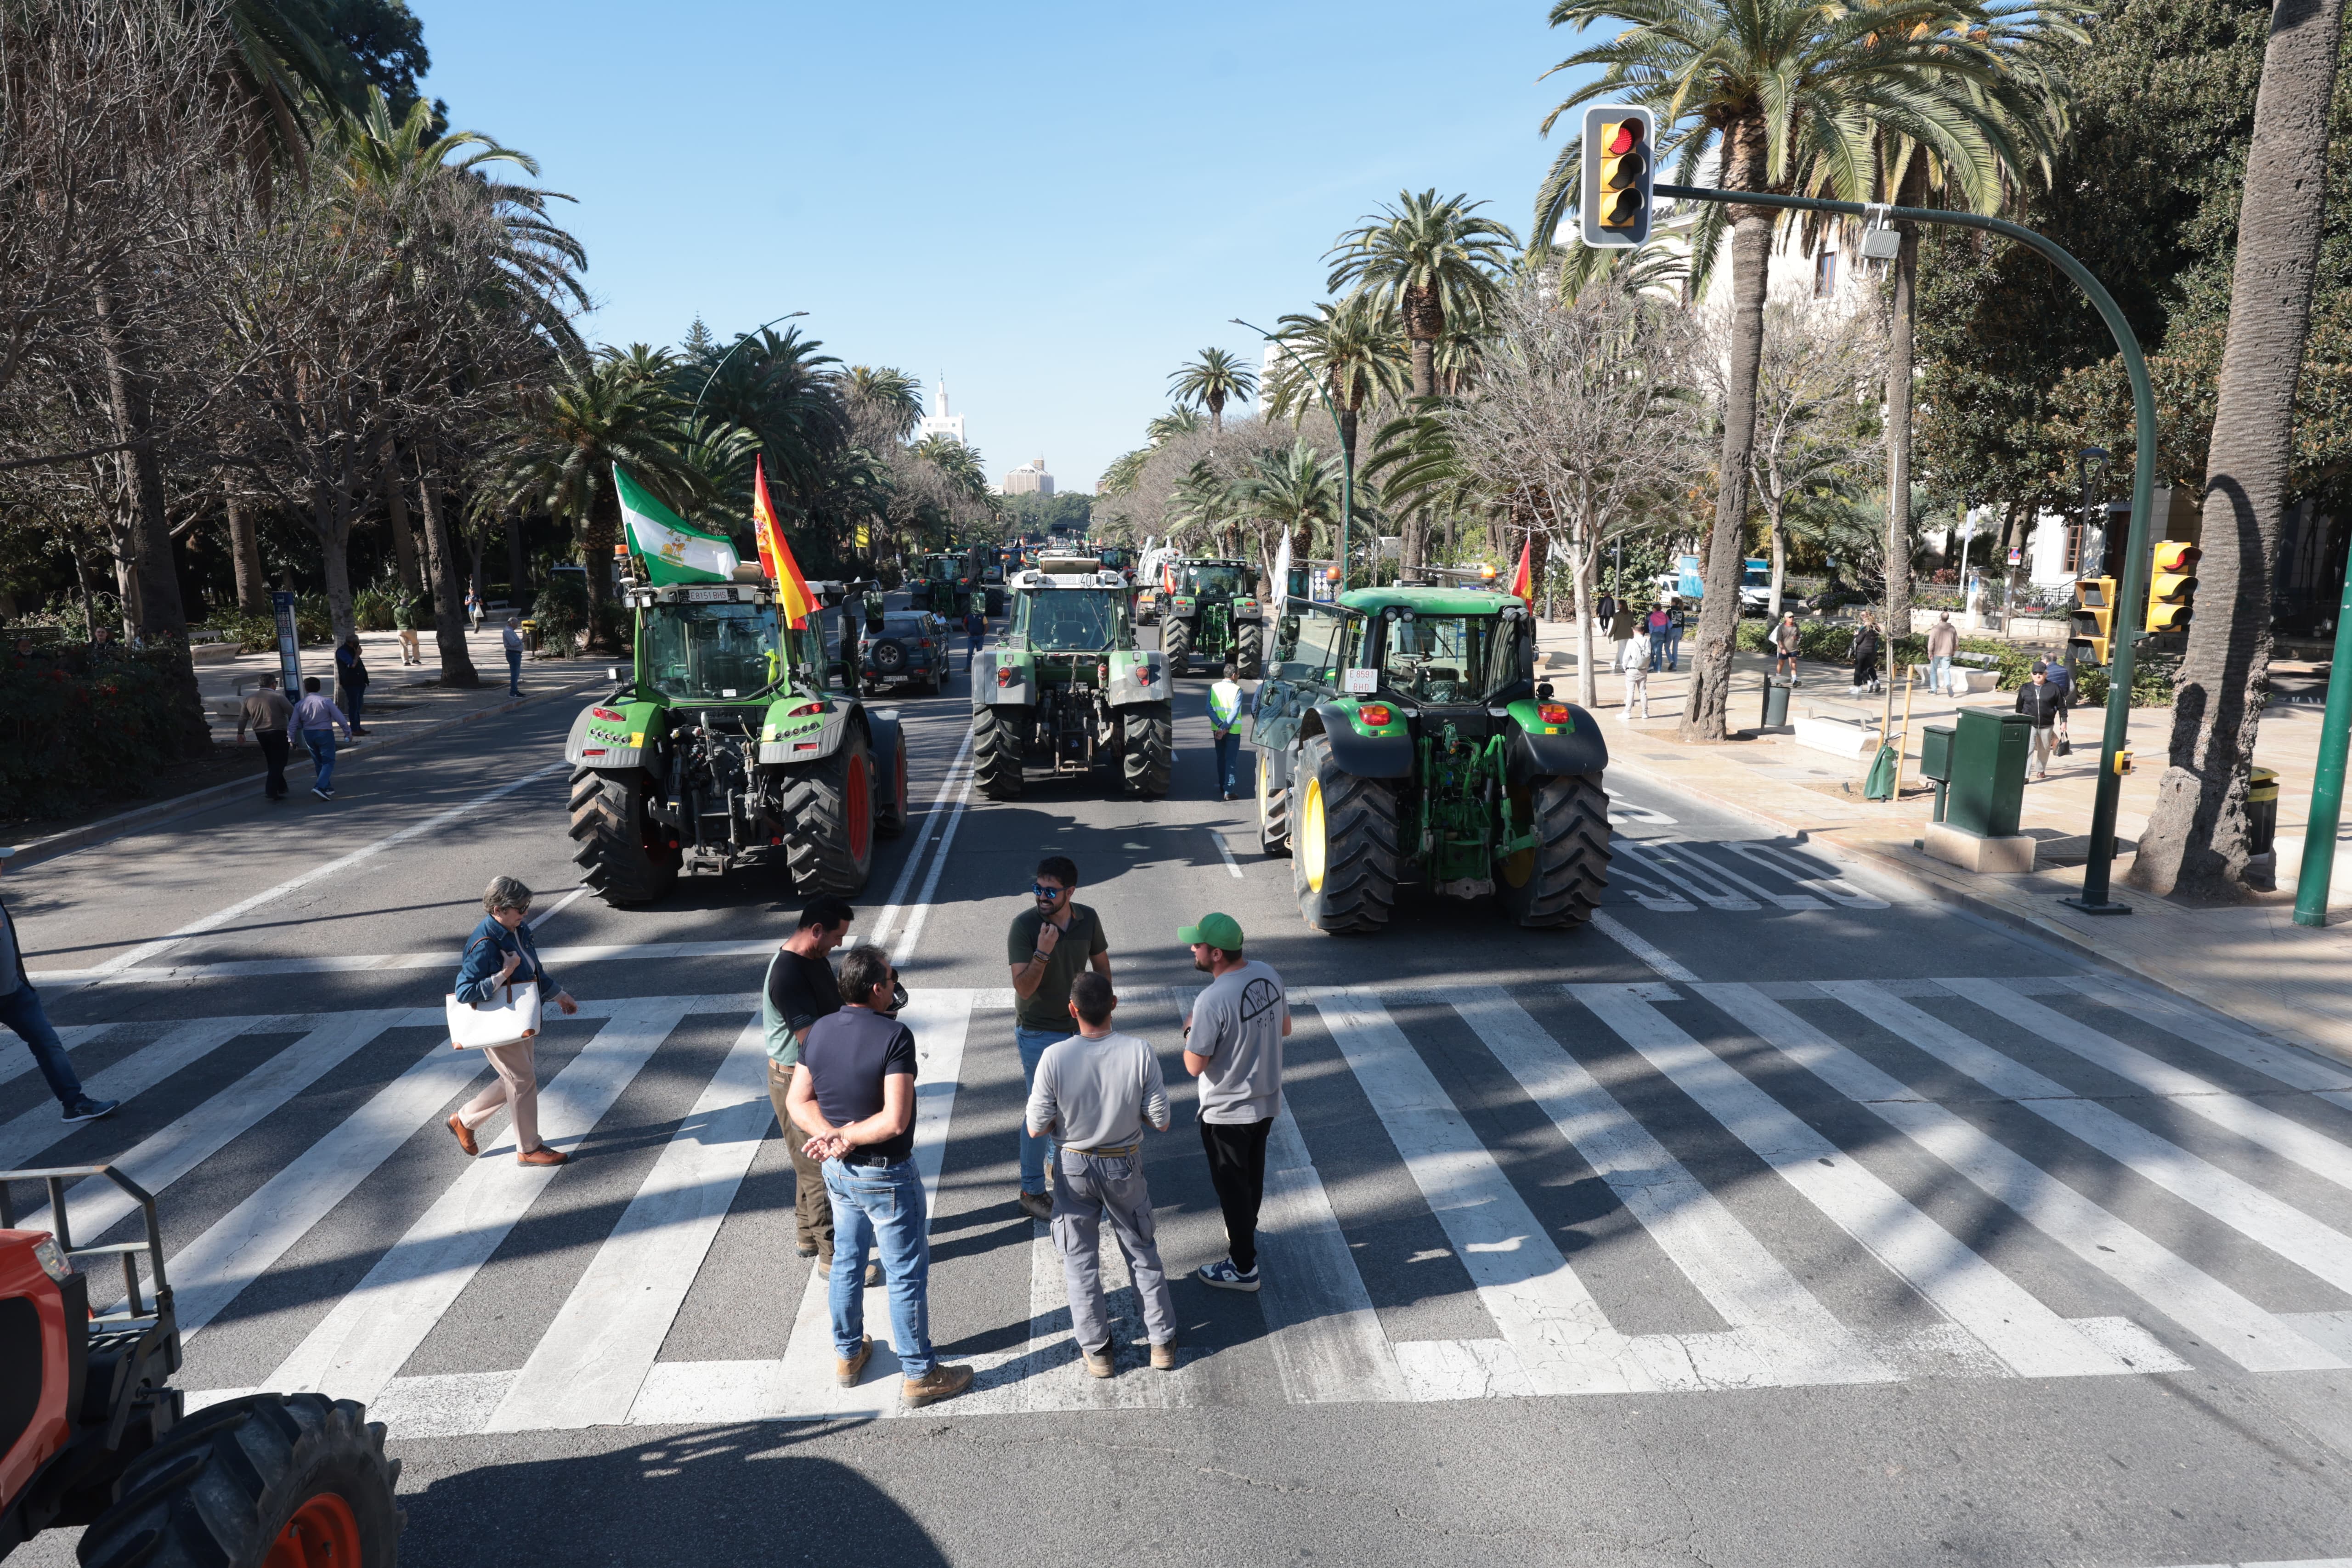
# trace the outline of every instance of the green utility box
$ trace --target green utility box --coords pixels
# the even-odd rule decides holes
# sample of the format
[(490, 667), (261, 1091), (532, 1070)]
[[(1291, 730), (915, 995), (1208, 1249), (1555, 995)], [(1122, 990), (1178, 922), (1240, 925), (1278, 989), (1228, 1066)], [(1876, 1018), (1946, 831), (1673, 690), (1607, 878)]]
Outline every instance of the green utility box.
[(1928, 725), (1922, 728), (1920, 774), (1935, 784), (1932, 821), (1939, 823), (1946, 821), (1955, 730), (1952, 725)]
[(2018, 833), (2026, 769), (2031, 752), (2032, 722), (2025, 715), (1964, 710), (1958, 714), (1950, 746), (1948, 823), (1954, 827), (1982, 837), (2011, 837)]

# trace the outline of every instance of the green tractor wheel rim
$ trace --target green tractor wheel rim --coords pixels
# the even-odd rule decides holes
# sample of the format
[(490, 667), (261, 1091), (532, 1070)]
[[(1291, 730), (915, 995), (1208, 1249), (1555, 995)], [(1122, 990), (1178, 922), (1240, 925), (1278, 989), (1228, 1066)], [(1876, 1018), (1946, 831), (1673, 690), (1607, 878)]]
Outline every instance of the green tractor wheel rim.
[[(1536, 869), (1536, 850), (1532, 847), (1501, 858), (1496, 865), (1504, 883), (1515, 889), (1523, 889), (1533, 879)], [(1532, 816), (1530, 791), (1514, 789), (1508, 796), (1510, 810), (1506, 819), (1507, 829), (1513, 832), (1520, 831)]]
[(1320, 892), (1326, 875), (1325, 809), (1319, 779), (1310, 777), (1306, 783), (1300, 814), (1300, 865), (1302, 874), (1309, 889)]

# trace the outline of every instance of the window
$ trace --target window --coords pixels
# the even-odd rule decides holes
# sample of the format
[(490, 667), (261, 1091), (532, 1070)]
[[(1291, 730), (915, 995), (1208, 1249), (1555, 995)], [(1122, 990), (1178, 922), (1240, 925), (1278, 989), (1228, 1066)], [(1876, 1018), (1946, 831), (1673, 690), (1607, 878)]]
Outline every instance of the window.
[(1336, 683), (1341, 637), (1347, 619), (1329, 607), (1317, 606), (1279, 619), (1275, 651), (1275, 679), (1326, 686)]
[(1034, 651), (1099, 651), (1113, 647), (1124, 618), (1124, 596), (1104, 592), (1061, 590), (1025, 594), (1019, 597), (1013, 636), (1025, 638)]
[(644, 660), (651, 684), (673, 700), (699, 700), (751, 696), (772, 685), (782, 670), (782, 656), (776, 612), (747, 603), (662, 605), (646, 616)]
[(1835, 294), (1837, 283), (1837, 253), (1832, 249), (1825, 247), (1816, 255), (1813, 296), (1819, 299), (1828, 299)]
[(1181, 592), (1194, 595), (1242, 595), (1247, 592), (1242, 567), (1193, 565), (1186, 569)]
[(1381, 686), (1392, 691), (1437, 706), (1481, 700), (1486, 689), (1497, 621), (1495, 616), (1453, 616), (1423, 615), (1390, 622), (1381, 660)]

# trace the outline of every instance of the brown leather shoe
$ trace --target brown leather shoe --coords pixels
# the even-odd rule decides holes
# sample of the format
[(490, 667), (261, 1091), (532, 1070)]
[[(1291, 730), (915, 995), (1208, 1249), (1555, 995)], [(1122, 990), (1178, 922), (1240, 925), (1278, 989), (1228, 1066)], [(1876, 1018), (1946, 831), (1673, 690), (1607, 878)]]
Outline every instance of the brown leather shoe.
[(528, 1166), (560, 1166), (569, 1163), (569, 1155), (547, 1146), (543, 1145), (530, 1151), (518, 1154), (517, 1163)]
[(973, 1379), (973, 1372), (970, 1366), (936, 1363), (929, 1373), (921, 1379), (908, 1378), (902, 1380), (902, 1401), (908, 1408), (919, 1408), (954, 1396), (969, 1388)]
[(447, 1120), (447, 1124), (464, 1152), (470, 1157), (478, 1155), (478, 1145), (472, 1130), (465, 1125), (460, 1115), (453, 1113)]
[(1081, 1346), (1083, 1363), (1087, 1373), (1094, 1378), (1108, 1379), (1113, 1376), (1116, 1369), (1112, 1344), (1107, 1342), (1098, 1351)]
[(1172, 1371), (1177, 1369), (1177, 1360), (1175, 1347), (1171, 1343), (1153, 1343), (1150, 1347), (1150, 1366), (1157, 1371)]
[(870, 1335), (864, 1338), (857, 1354), (849, 1359), (835, 1358), (836, 1384), (845, 1388), (855, 1387), (870, 1360), (873, 1342)]

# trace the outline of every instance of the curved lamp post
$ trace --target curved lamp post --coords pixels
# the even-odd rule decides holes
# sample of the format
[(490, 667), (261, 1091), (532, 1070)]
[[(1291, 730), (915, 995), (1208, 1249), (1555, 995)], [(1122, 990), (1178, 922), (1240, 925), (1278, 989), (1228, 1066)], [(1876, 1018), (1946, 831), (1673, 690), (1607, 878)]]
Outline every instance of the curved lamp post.
[(737, 352), (756, 334), (782, 321), (803, 317), (809, 313), (805, 310), (796, 310), (762, 323), (740, 336), (714, 366), (696, 399), (689, 415), (690, 425), (698, 417), (700, 404), (716, 376), (732, 356)]
[[(1335, 407), (1320, 377), (1312, 381), (1318, 396), (1333, 423), (1336, 436), (1339, 439), (1343, 468), (1342, 514), (1339, 559), (1339, 584), (1337, 594), (1344, 594), (1348, 586), (1352, 512), (1352, 456)], [(1281, 342), (1277, 336), (1238, 318), (1231, 318), (1230, 322), (1258, 333), (1268, 342)], [(1286, 583), (1281, 586), (1282, 597), (1287, 600), (1287, 586)]]

